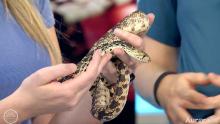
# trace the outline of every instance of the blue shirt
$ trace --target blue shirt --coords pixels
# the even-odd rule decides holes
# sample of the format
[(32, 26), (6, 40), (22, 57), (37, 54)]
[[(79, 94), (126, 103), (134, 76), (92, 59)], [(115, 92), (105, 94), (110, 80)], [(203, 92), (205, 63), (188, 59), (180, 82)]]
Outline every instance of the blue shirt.
[[(155, 21), (148, 35), (153, 38), (164, 44), (175, 47), (179, 48), (179, 55), (178, 68), (179, 72), (203, 72), (207, 73), (210, 72), (214, 72), (220, 74), (220, 58), (219, 54), (220, 40), (220, 1), (218, 0), (200, 1), (202, 0), (138, 0), (139, 9), (147, 13), (152, 12), (156, 15)], [(216, 87), (212, 85), (206, 86), (200, 86), (196, 89), (201, 92), (209, 96), (216, 95), (220, 93), (220, 87)], [(195, 118), (204, 118), (212, 114), (213, 114), (213, 110), (207, 111), (195, 111), (190, 111)]]
[[(2, 99), (8, 96), (18, 88), (22, 81), (32, 73), (39, 69), (50, 65), (50, 59), (48, 54), (46, 50), (36, 42), (31, 39), (17, 23), (12, 17), (6, 15), (3, 4), (2, 5), (2, 0), (0, 0), (0, 99)], [(50, 7), (49, 0), (34, 0), (34, 3), (38, 9), (47, 27), (49, 28), (53, 26), (55, 22), (54, 21), (53, 15)], [(23, 124), (28, 124), (27, 120), (26, 122), (23, 122)]]

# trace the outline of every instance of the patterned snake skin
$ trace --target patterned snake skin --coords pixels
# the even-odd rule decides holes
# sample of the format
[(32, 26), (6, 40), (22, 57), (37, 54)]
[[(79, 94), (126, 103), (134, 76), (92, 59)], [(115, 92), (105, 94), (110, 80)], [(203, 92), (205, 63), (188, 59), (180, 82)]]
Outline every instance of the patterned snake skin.
[[(128, 66), (124, 64), (121, 60), (114, 56), (114, 59), (112, 59), (112, 63), (116, 66), (118, 81), (114, 84), (108, 83), (107, 79), (101, 74), (99, 76), (94, 83), (90, 90), (92, 97), (92, 105), (91, 114), (96, 118), (103, 122), (112, 120), (120, 114), (124, 107), (127, 100), (128, 90), (129, 92), (130, 75)], [(108, 31), (105, 35), (96, 42), (89, 52), (77, 65), (77, 71), (73, 74), (69, 75), (65, 77), (60, 80), (62, 82), (69, 79), (74, 78), (74, 76), (86, 70), (89, 63), (95, 50), (100, 49), (106, 53), (112, 53), (112, 50), (116, 48), (122, 48), (128, 55), (137, 60), (141, 62), (149, 62), (150, 58), (145, 52), (141, 51), (126, 43), (122, 41), (116, 36), (113, 34), (114, 28), (118, 28), (131, 33), (139, 35), (146, 33), (149, 28), (149, 20), (146, 14), (139, 11), (136, 11), (131, 14), (125, 18), (113, 28)]]

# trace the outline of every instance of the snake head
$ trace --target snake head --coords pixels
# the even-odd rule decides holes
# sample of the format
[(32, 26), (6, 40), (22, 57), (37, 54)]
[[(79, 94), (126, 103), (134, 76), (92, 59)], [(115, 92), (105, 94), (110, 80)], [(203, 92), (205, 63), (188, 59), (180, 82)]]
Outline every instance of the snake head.
[(116, 26), (116, 27), (128, 32), (139, 35), (139, 36), (143, 35), (149, 30), (150, 26), (149, 18), (148, 18), (147, 14), (144, 13), (140, 11), (136, 11), (132, 13), (128, 16), (120, 23)]

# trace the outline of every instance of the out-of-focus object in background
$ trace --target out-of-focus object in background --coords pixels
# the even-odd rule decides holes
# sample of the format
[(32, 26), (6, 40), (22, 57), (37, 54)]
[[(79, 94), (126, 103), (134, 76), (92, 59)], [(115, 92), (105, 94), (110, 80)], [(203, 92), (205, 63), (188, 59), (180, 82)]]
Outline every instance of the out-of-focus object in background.
[(54, 12), (55, 12), (63, 16), (65, 22), (68, 23), (73, 23), (78, 22), (86, 18), (93, 16), (98, 15), (102, 13), (114, 3), (110, 0), (75, 0), (66, 2), (61, 5), (59, 4), (61, 3), (60, 1), (58, 2), (55, 0), (56, 1), (52, 1), (52, 5)]
[(109, 8), (114, 5), (120, 5), (128, 3), (132, 1), (133, 0), (53, 0), (51, 1), (52, 5), (53, 11), (63, 16), (66, 23), (73, 23), (78, 22), (89, 17), (95, 16), (103, 13)]
[(116, 5), (120, 5), (129, 3), (133, 0), (112, 0)]
[(64, 61), (65, 62), (69, 63), (70, 62), (76, 63), (80, 61), (86, 54), (88, 50), (85, 44), (84, 34), (83, 33), (80, 23), (72, 23), (68, 24), (63, 21), (64, 20), (62, 16), (56, 13), (54, 13), (54, 16), (56, 20), (56, 24), (55, 25), (58, 38), (59, 42), (59, 43)]
[(95, 16), (85, 19), (82, 22), (81, 20), (81, 24), (83, 28), (85, 38), (87, 43), (86, 44), (88, 48), (91, 48), (95, 41), (96, 41), (107, 31), (111, 28), (118, 22), (123, 18), (132, 12), (136, 10), (137, 10), (136, 4), (134, 3), (126, 3), (128, 4), (117, 5), (113, 6), (104, 13), (97, 16)]

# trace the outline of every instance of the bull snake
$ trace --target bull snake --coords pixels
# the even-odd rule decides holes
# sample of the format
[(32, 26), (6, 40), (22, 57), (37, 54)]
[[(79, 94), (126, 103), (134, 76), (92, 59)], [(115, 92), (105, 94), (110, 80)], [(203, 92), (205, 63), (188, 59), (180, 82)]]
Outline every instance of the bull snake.
[[(116, 66), (118, 80), (114, 85), (110, 84), (104, 76), (100, 74), (94, 83), (90, 90), (92, 98), (92, 106), (91, 113), (94, 117), (103, 122), (109, 121), (113, 119), (119, 115), (123, 109), (127, 100), (127, 97), (129, 89), (130, 78), (130, 74), (128, 66), (115, 56), (113, 54), (114, 58), (111, 62)], [(137, 60), (141, 62), (149, 62), (150, 58), (148, 54), (135, 48), (129, 44), (124, 42), (114, 35), (114, 28), (118, 28), (123, 30), (140, 36), (147, 32), (150, 26), (148, 16), (144, 13), (139, 11), (135, 11), (126, 17), (114, 27), (111, 29), (102, 37), (95, 43), (88, 53), (77, 65), (77, 69), (75, 73), (62, 78), (60, 81), (62, 82), (69, 79), (74, 78), (74, 76), (80, 73), (85, 71), (90, 61), (95, 50), (100, 49), (106, 53), (112, 53), (112, 50), (116, 48), (122, 48), (128, 55)]]

